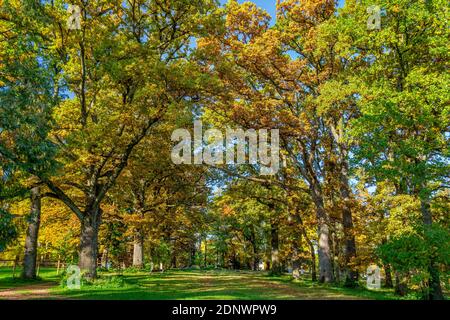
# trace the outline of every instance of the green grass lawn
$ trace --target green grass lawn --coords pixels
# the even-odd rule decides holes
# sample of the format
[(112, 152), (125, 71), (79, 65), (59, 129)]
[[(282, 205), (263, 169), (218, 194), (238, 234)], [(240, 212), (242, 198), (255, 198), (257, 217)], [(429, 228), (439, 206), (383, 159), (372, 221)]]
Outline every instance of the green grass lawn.
[(55, 268), (41, 268), (39, 271), (39, 279), (33, 280), (32, 281), (28, 280), (22, 280), (20, 277), (22, 269), (20, 268), (16, 268), (15, 277), (13, 277), (13, 269), (9, 267), (0, 267), (0, 291), (2, 290), (14, 288), (24, 286), (28, 286), (33, 284), (37, 284), (45, 282), (53, 282), (58, 283), (60, 278), (58, 276)]
[[(153, 300), (176, 299), (189, 300), (206, 299), (243, 300), (253, 299), (257, 300), (278, 299), (286, 300), (299, 299), (396, 299), (391, 290), (371, 291), (364, 289), (348, 289), (314, 283), (307, 279), (293, 281), (289, 275), (284, 275), (277, 277), (271, 277), (262, 272), (210, 271), (197, 270), (187, 271), (167, 271), (163, 273), (135, 272), (125, 273), (121, 275), (113, 273), (100, 273), (100, 279), (91, 285), (83, 285), (80, 290), (70, 290), (58, 284), (59, 278), (56, 274), (55, 269), (43, 268), (40, 273), (41, 279), (31, 283), (32, 284), (55, 282), (49, 290), (49, 298), (57, 296), (70, 299), (89, 299), (100, 300), (104, 299), (125, 300)], [(11, 269), (0, 268), (0, 291), (9, 288), (14, 288), (18, 291), (30, 292), (29, 283), (18, 279), (12, 279)]]

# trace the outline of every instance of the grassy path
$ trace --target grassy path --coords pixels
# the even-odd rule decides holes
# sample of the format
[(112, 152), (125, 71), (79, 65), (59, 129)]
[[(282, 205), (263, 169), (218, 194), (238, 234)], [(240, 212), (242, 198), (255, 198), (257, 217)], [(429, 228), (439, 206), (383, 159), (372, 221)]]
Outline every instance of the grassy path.
[(355, 293), (339, 288), (324, 287), (307, 281), (292, 282), (289, 276), (269, 277), (263, 273), (220, 271), (168, 271), (170, 272), (152, 274), (146, 273), (124, 274), (125, 285), (114, 288), (114, 285), (95, 285), (91, 287), (84, 287), (80, 290), (71, 291), (58, 289), (57, 293), (62, 294), (74, 299), (137, 299), (142, 300), (169, 299), (192, 300), (200, 299), (247, 300), (268, 300), (272, 299), (291, 300), (307, 300), (324, 299), (328, 300), (386, 298), (378, 293), (370, 292), (366, 290), (355, 290)]
[(50, 282), (44, 282), (28, 285), (19, 286), (14, 288), (4, 290), (0, 290), (0, 300), (24, 300), (47, 299), (62, 299), (65, 297), (52, 294), (51, 289), (55, 287), (58, 283)]
[(278, 299), (285, 300), (310, 300), (323, 299), (330, 300), (353, 299), (393, 299), (392, 293), (386, 291), (376, 292), (360, 289), (353, 290), (334, 287), (329, 287), (313, 283), (307, 279), (292, 281), (288, 275), (277, 277), (269, 277), (264, 273), (224, 271), (169, 271), (162, 273), (137, 272), (120, 275), (109, 273), (102, 274), (100, 279), (92, 285), (84, 285), (81, 290), (69, 290), (58, 286), (57, 278), (53, 270), (42, 272), (42, 282), (25, 283), (19, 280), (6, 277), (6, 273), (2, 274), (0, 268), (0, 299), (87, 299), (102, 300), (106, 299), (121, 300), (150, 300), (169, 299), (192, 300), (200, 299), (247, 300), (251, 299), (258, 300)]

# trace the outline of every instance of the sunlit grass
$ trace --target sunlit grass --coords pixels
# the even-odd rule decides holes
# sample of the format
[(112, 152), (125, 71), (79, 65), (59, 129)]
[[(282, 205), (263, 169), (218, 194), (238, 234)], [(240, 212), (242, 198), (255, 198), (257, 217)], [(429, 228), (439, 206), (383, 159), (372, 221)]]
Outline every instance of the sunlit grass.
[(20, 278), (22, 270), (22, 268), (17, 267), (14, 274), (12, 268), (8, 267), (0, 267), (0, 290), (5, 289), (18, 287), (32, 284), (36, 284), (44, 282), (55, 282), (55, 283), (59, 281), (59, 277), (55, 268), (40, 268), (38, 278), (34, 280), (24, 280)]
[[(390, 299), (395, 298), (391, 292), (373, 292), (363, 289), (347, 289), (320, 285), (308, 280), (293, 281), (289, 275), (285, 275), (277, 277), (271, 277), (264, 273), (224, 271), (169, 271), (162, 273), (150, 273), (140, 272), (123, 274), (126, 285), (121, 288), (99, 289), (95, 287), (84, 287), (80, 290), (57, 289), (57, 293), (73, 298), (88, 299), (116, 299), (161, 300), (170, 299), (193, 300), (200, 299), (223, 300), (264, 300), (279, 299), (283, 300), (298, 299)], [(117, 274), (102, 274), (103, 277), (113, 277)]]
[[(334, 286), (318, 284), (305, 277), (299, 280), (293, 280), (290, 275), (271, 276), (263, 272), (245, 272), (222, 270), (198, 270), (186, 271), (172, 270), (161, 273), (152, 273), (143, 271), (118, 273), (110, 272), (100, 272), (100, 279), (89, 285), (83, 285), (80, 290), (72, 290), (57, 284), (61, 279), (56, 274), (56, 270), (51, 268), (42, 268), (40, 274), (41, 278), (35, 281), (27, 282), (17, 278), (13, 280), (11, 270), (7, 268), (0, 268), (0, 289), (13, 288), (35, 283), (46, 282), (55, 282), (55, 286), (51, 290), (51, 295), (64, 297), (70, 299), (107, 300), (164, 300), (168, 299), (191, 300), (205, 299), (212, 300), (284, 300), (299, 299), (303, 300), (318, 299), (398, 299), (391, 290), (383, 289), (379, 291), (371, 291), (363, 288), (351, 289)], [(16, 270), (16, 275), (20, 275), (20, 270)]]

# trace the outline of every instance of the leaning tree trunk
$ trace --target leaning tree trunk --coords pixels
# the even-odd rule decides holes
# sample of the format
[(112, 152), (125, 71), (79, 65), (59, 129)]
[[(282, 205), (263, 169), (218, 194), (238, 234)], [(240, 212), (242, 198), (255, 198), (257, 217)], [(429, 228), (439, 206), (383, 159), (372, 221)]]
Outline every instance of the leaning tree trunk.
[(84, 276), (88, 279), (95, 279), (97, 276), (97, 270), (98, 242), (98, 236), (99, 228), (101, 220), (101, 210), (99, 209), (85, 212), (84, 218), (81, 222), (81, 236), (80, 241), (79, 264), (80, 269)]
[(143, 237), (140, 231), (139, 230), (135, 236), (135, 238), (133, 250), (133, 267), (138, 268), (140, 269), (144, 267), (144, 244)]
[(41, 201), (40, 188), (36, 187), (31, 190), (31, 209), (30, 214), (28, 218), (28, 224), (25, 242), (25, 251), (23, 265), (22, 278), (27, 279), (36, 279), (36, 268), (37, 250), (38, 236), (40, 224), (41, 206)]

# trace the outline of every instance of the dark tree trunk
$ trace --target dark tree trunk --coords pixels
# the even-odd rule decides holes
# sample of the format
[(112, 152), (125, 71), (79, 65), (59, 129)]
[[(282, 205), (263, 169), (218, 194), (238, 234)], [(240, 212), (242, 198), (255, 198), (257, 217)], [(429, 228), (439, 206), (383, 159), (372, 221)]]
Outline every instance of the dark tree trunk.
[[(294, 278), (298, 278), (300, 274), (300, 269), (302, 261), (301, 260), (300, 255), (302, 251), (303, 251), (301, 246), (302, 242), (302, 232), (299, 232), (299, 228), (295, 228), (293, 245), (292, 264), (292, 274)], [(303, 227), (302, 225), (300, 231)]]
[(300, 274), (301, 261), (299, 257), (299, 250), (297, 246), (295, 246), (293, 250), (292, 265), (292, 274), (294, 278), (298, 278)]
[(196, 246), (195, 241), (193, 241), (190, 254), (189, 263), (189, 267), (192, 267), (195, 263), (196, 250)]
[(255, 232), (253, 228), (251, 231), (251, 233), (250, 242), (252, 246), (253, 255), (252, 260), (252, 270), (255, 271), (258, 269), (258, 250), (257, 246)]
[(138, 230), (135, 235), (135, 237), (133, 249), (133, 267), (140, 269), (144, 268), (144, 239), (140, 230)]
[(397, 295), (404, 296), (407, 294), (407, 290), (408, 290), (406, 283), (401, 279), (400, 275), (396, 272), (395, 292)]
[(79, 266), (84, 276), (88, 279), (95, 279), (97, 276), (97, 269), (98, 243), (98, 233), (101, 220), (101, 209), (98, 210), (85, 212), (85, 216), (81, 223), (80, 253), (79, 254)]
[(41, 206), (41, 201), (40, 188), (36, 187), (31, 190), (31, 207), (30, 214), (28, 218), (28, 224), (25, 242), (25, 249), (23, 265), (22, 278), (27, 279), (36, 279), (36, 268), (37, 250), (38, 236), (40, 224)]
[(310, 244), (310, 248), (311, 260), (311, 277), (312, 281), (316, 282), (317, 280), (316, 262), (316, 257), (314, 249), (314, 247), (311, 242)]
[(384, 265), (385, 275), (385, 287), (388, 288), (393, 288), (393, 284), (391, 268), (389, 264), (385, 264), (387, 265)]
[(175, 253), (173, 254), (172, 255), (171, 267), (174, 269), (178, 268), (177, 267), (177, 257)]
[(348, 171), (347, 152), (342, 150), (342, 156), (343, 158), (341, 166), (340, 179), (341, 185), (340, 192), (343, 202), (343, 211), (342, 222), (344, 233), (344, 246), (345, 278), (345, 287), (356, 287), (359, 275), (356, 269), (352, 264), (352, 260), (356, 258), (356, 246), (351, 207), (351, 193), (348, 180)]
[(271, 273), (274, 274), (281, 274), (282, 270), (279, 259), (279, 227), (278, 222), (277, 222), (273, 220), (271, 222)]
[(346, 204), (343, 211), (343, 218), (344, 240), (344, 250), (345, 272), (345, 287), (356, 287), (359, 275), (357, 271), (353, 265), (352, 267), (352, 261), (356, 256), (356, 246), (354, 232), (353, 228), (352, 215), (350, 208)]
[(204, 268), (207, 268), (207, 236), (205, 236), (205, 248), (204, 263)]

